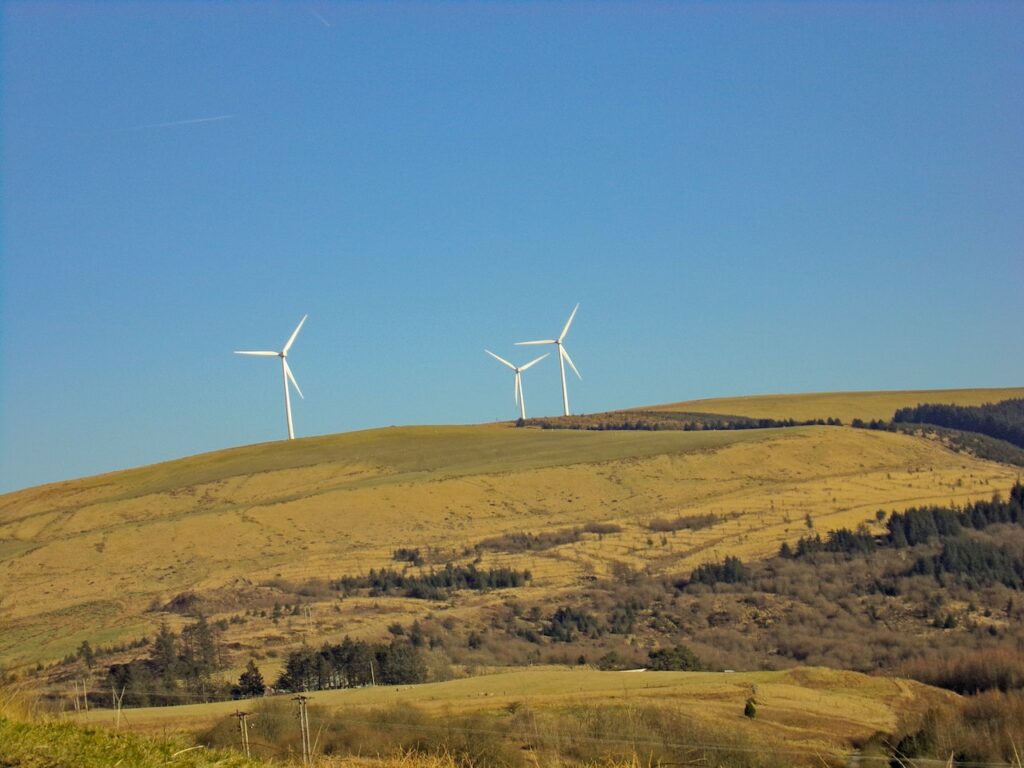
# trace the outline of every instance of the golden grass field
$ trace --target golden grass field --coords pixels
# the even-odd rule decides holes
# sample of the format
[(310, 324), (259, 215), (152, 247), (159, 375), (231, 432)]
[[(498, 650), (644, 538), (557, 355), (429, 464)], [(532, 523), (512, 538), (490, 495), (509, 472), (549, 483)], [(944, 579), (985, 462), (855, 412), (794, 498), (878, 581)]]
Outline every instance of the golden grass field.
[[(391, 552), (398, 547), (436, 548), (456, 555), (486, 537), (513, 531), (537, 531), (607, 521), (623, 526), (621, 534), (594, 536), (543, 552), (485, 555), (485, 562), (531, 569), (536, 579), (521, 592), (526, 600), (553, 596), (620, 563), (674, 574), (729, 553), (752, 560), (805, 533), (805, 516), (811, 514), (817, 531), (872, 520), (876, 509), (982, 498), (1010, 487), (1020, 470), (952, 452), (937, 442), (901, 434), (828, 427), (710, 432), (597, 432), (525, 429), (488, 425), (392, 428), (248, 446), (110, 474), (42, 486), (0, 496), (0, 668), (60, 658), (86, 640), (95, 645), (151, 634), (161, 616), (146, 609), (192, 589), (221, 599), (227, 616), (237, 595), (270, 578), (333, 578), (391, 564)], [(873, 417), (922, 400), (977, 402), (1024, 394), (1020, 389), (818, 395), (703, 401), (664, 407), (707, 411), (714, 406), (739, 415)], [(432, 609), (422, 601), (391, 599), (379, 602), (355, 599), (317, 604), (313, 621), (291, 622), (289, 639), (317, 642), (345, 633), (377, 638), (396, 617), (407, 622)], [(664, 546), (650, 541), (649, 519), (704, 512), (737, 513), (715, 527), (673, 534)], [(468, 618), (503, 598), (494, 594), (456, 596), (451, 615)], [(259, 631), (269, 635), (284, 631), (269, 625)]]
[[(906, 680), (876, 677), (821, 668), (802, 668), (771, 672), (602, 672), (589, 669), (528, 668), (418, 686), (371, 687), (310, 693), (310, 704), (352, 720), (362, 711), (403, 703), (440, 715), (502, 711), (518, 705), (541, 711), (565, 710), (581, 706), (656, 706), (671, 709), (712, 727), (724, 726), (728, 732), (738, 731), (760, 743), (830, 752), (847, 750), (851, 742), (896, 729), (899, 718), (959, 699), (955, 694)], [(126, 730), (143, 733), (200, 732), (242, 707), (251, 710), (254, 701), (134, 709), (124, 715)], [(111, 724), (114, 712), (96, 710), (73, 716), (77, 723)], [(758, 716), (753, 721), (743, 717), (744, 702), (753, 695), (758, 703)]]
[(833, 393), (781, 394), (695, 400), (651, 407), (643, 410), (679, 411), (780, 419), (791, 418), (799, 420), (838, 418), (847, 424), (856, 417), (866, 421), (874, 419), (890, 420), (897, 409), (925, 403), (936, 403), (975, 406), (1024, 396), (1024, 388), (980, 388), (975, 389), (888, 391)]

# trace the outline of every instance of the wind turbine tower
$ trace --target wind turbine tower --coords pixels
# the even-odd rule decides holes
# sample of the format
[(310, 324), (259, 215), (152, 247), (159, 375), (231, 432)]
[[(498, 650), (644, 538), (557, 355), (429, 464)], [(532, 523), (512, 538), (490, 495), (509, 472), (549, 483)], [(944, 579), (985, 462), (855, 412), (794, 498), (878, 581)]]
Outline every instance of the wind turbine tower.
[(287, 355), (308, 316), (304, 316), (289, 338), (281, 351), (236, 351), (235, 354), (254, 356), (279, 357), (281, 360), (288, 439), (294, 439), (294, 434), (289, 386), (289, 382), (294, 386), (301, 399), (305, 399), (287, 361)]
[(490, 351), (485, 349), (486, 353), (514, 371), (514, 402), (520, 406), (520, 418), (525, 420), (526, 416), (525, 409), (525, 402), (523, 392), (521, 377), (521, 373), (547, 357), (551, 353), (547, 353), (521, 366), (516, 366)]
[(517, 342), (516, 345), (544, 345), (551, 344), (555, 345), (558, 353), (560, 366), (563, 406), (564, 416), (570, 415), (567, 391), (565, 368), (565, 362), (567, 362), (579, 379), (583, 380), (564, 346), (564, 339), (568, 332), (579, 307), (578, 303), (570, 315), (558, 339)]

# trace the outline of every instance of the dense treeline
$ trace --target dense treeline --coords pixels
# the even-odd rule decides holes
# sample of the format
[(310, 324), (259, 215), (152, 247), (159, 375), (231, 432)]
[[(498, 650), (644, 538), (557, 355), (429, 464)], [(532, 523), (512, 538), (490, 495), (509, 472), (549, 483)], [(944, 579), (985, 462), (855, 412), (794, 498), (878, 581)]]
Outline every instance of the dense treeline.
[(561, 607), (555, 611), (547, 626), (543, 630), (543, 634), (549, 637), (554, 641), (567, 643), (572, 642), (580, 636), (592, 638), (598, 638), (606, 629), (599, 620), (589, 612), (571, 607)]
[[(563, 606), (557, 609), (541, 630), (540, 634), (549, 637), (553, 642), (572, 643), (583, 638), (596, 639), (606, 634), (619, 635), (627, 635), (633, 633), (639, 612), (643, 607), (640, 601), (626, 598), (612, 606), (604, 619), (581, 608)], [(539, 643), (540, 636), (531, 631), (519, 632), (519, 636)]]
[(945, 573), (958, 576), (969, 586), (973, 587), (996, 583), (1000, 583), (1012, 589), (1018, 590), (1024, 587), (1024, 560), (1010, 552), (991, 543), (963, 538), (950, 538), (943, 541), (941, 552), (931, 557), (919, 557), (911, 572), (938, 576)]
[(961, 508), (931, 506), (890, 513), (886, 525), (886, 534), (873, 536), (864, 525), (855, 532), (844, 528), (830, 532), (824, 539), (818, 534), (801, 538), (794, 548), (787, 543), (780, 548), (780, 556), (788, 558), (804, 558), (820, 553), (855, 555), (869, 554), (880, 548), (908, 548), (939, 541), (942, 549), (935, 555), (921, 555), (911, 568), (911, 573), (925, 575), (953, 574), (963, 579), (966, 584), (977, 586), (998, 582), (1012, 589), (1024, 589), (1024, 558), (992, 542), (968, 538), (963, 535), (964, 529), (983, 530), (998, 523), (1024, 526), (1024, 485), (1018, 482), (1012, 488), (1008, 500), (995, 493), (991, 500), (974, 502)]
[(628, 411), (579, 416), (536, 418), (517, 421), (517, 427), (540, 427), (544, 429), (572, 429), (598, 431), (614, 430), (637, 431), (654, 431), (671, 430), (686, 431), (759, 429), (807, 426), (842, 426), (842, 421), (834, 418), (805, 420), (761, 418), (714, 414), (661, 411)]
[(278, 690), (290, 692), (311, 691), (353, 687), (371, 684), (409, 684), (425, 682), (427, 669), (422, 653), (408, 641), (396, 639), (389, 644), (371, 644), (346, 637), (339, 645), (326, 644), (319, 649), (304, 648), (290, 653), (284, 668), (274, 685)]
[[(122, 664), (113, 664), (108, 669), (106, 689), (114, 688), (117, 692), (124, 691), (123, 706), (158, 706), (180, 704), (185, 700), (214, 700), (227, 697), (228, 693), (214, 682), (212, 675), (223, 667), (217, 627), (211, 625), (201, 615), (194, 623), (185, 627), (179, 636), (163, 624), (151, 644), (149, 657)], [(111, 699), (105, 693), (99, 702), (105, 706), (109, 704)]]
[(471, 564), (467, 566), (447, 564), (444, 569), (415, 573), (385, 568), (378, 570), (371, 569), (366, 576), (345, 576), (334, 583), (335, 588), (347, 594), (360, 589), (368, 589), (371, 596), (398, 594), (411, 598), (435, 600), (445, 600), (451, 592), (459, 590), (484, 591), (522, 586), (532, 578), (530, 571), (500, 567), (483, 570)]
[(685, 585), (694, 584), (714, 585), (718, 583), (734, 584), (746, 581), (750, 574), (739, 558), (732, 556), (727, 556), (721, 564), (717, 562), (701, 564), (693, 570), (688, 580), (684, 581)]
[(975, 407), (938, 404), (922, 404), (915, 407), (899, 409), (892, 420), (897, 423), (923, 423), (984, 434), (1010, 443), (1024, 449), (1024, 399), (1010, 399)]

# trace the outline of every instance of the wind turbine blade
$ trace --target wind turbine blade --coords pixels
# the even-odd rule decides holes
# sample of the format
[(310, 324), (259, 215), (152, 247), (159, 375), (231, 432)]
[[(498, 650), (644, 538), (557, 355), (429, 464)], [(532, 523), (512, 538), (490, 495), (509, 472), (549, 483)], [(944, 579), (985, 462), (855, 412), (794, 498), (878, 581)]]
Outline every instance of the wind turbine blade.
[(582, 377), (576, 368), (572, 360), (564, 346), (560, 346), (560, 350), (565, 360), (569, 365), (580, 380), (582, 380)]
[(304, 315), (304, 316), (284, 346), (282, 352), (286, 355), (291, 347), (300, 331), (308, 316), (309, 315)]
[(235, 354), (255, 356), (271, 356), (275, 357), (279, 356), (279, 352), (267, 351), (234, 351)]
[(575, 315), (579, 308), (579, 304), (578, 302), (568, 319), (558, 339), (559, 343), (563, 340), (568, 332)]
[(300, 398), (304, 399), (304, 396), (301, 391), (287, 361), (283, 359), (283, 364), (286, 375), (300, 396)]
[(520, 392), (521, 384), (518, 372), (515, 377), (514, 384), (514, 402), (517, 406), (519, 404)]
[(556, 340), (540, 340), (536, 341), (516, 342), (515, 345), (544, 345), (553, 344), (557, 343)]
[(485, 352), (497, 360), (511, 369), (515, 371), (515, 366), (506, 360), (502, 358), (490, 351), (485, 349)]
[(535, 359), (520, 367), (518, 371), (524, 371), (531, 367), (551, 354), (546, 352), (545, 354)]

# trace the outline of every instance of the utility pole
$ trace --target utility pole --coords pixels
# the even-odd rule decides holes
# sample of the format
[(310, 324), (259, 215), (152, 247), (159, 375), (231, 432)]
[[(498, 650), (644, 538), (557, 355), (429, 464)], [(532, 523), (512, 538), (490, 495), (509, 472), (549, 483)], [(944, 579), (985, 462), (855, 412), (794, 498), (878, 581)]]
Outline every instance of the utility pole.
[(123, 698), (125, 691), (125, 686), (123, 686), (119, 695), (117, 692), (112, 682), (111, 686), (112, 696), (114, 707), (116, 711), (116, 717), (115, 726), (117, 730), (119, 730), (121, 718), (121, 714)]
[(299, 704), (299, 715), (303, 754), (303, 765), (309, 765), (311, 758), (311, 754), (307, 702), (309, 697), (300, 694), (292, 698)]
[(236, 710), (234, 716), (239, 720), (239, 724), (241, 735), (241, 741), (242, 749), (247, 759), (251, 757), (250, 750), (247, 719), (248, 715), (247, 713)]
[(83, 699), (84, 709), (87, 713), (89, 710), (88, 698), (87, 687), (87, 679), (83, 679), (82, 682)]

